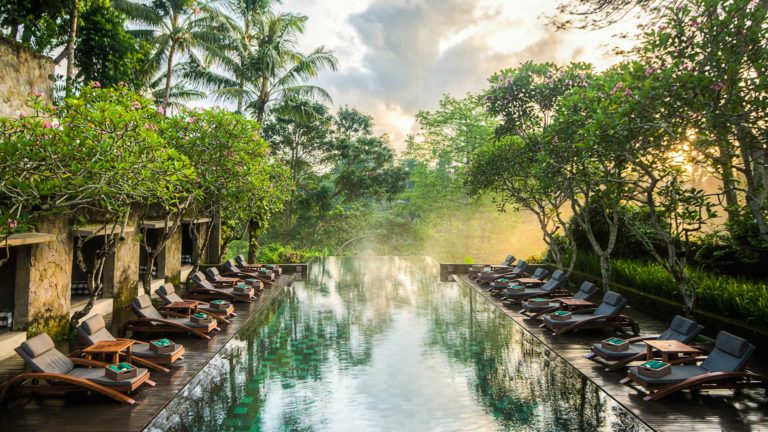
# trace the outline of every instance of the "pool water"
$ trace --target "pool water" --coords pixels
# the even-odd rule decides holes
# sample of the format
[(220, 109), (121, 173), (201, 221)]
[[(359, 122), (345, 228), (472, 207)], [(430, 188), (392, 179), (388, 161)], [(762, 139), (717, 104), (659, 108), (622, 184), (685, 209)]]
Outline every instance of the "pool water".
[(534, 431), (645, 431), (649, 428), (473, 290), (451, 283), (439, 283), (438, 265), (428, 258), (330, 258), (313, 263), (307, 280), (286, 288), (260, 310), (168, 406), (153, 421), (148, 430), (159, 431), (476, 431), (495, 430)]

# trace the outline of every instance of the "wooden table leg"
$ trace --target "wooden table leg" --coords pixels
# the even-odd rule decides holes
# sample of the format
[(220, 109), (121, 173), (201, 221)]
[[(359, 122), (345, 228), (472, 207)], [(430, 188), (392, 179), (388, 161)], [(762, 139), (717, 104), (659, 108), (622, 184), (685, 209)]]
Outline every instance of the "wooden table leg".
[(653, 356), (653, 350), (651, 346), (649, 345), (647, 345), (646, 361), (648, 361), (652, 360)]

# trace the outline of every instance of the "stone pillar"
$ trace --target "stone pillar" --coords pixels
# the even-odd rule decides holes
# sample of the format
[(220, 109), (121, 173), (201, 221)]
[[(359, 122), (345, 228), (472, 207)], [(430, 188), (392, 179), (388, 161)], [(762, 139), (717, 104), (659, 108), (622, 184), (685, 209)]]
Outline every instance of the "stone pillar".
[(20, 329), (25, 328), (32, 334), (47, 332), (54, 338), (63, 335), (69, 320), (71, 279), (72, 275), (74, 244), (69, 217), (59, 216), (37, 224), (38, 231), (56, 235), (55, 241), (19, 248), (19, 271), (17, 275), (16, 298), (16, 313), (14, 328)]
[(119, 242), (114, 255), (105, 263), (104, 276), (104, 296), (114, 298), (114, 311), (126, 306), (138, 295), (139, 279), (140, 233), (137, 226), (137, 219), (132, 219), (129, 224), (134, 230), (124, 234), (124, 240)]
[(182, 231), (186, 226), (181, 224), (167, 241), (162, 254), (164, 263), (165, 280), (177, 286), (180, 281), (182, 245)]

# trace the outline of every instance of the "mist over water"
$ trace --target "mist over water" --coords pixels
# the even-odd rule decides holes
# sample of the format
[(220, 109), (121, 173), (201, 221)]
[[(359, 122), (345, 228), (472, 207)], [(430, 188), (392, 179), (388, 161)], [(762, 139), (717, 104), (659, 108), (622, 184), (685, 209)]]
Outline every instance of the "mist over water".
[[(533, 215), (527, 212), (510, 210), (504, 213), (499, 213), (496, 208), (490, 205), (477, 205), (469, 204), (465, 206), (459, 206), (453, 211), (434, 216), (420, 232), (422, 241), (405, 255), (420, 255), (429, 256), (439, 262), (448, 262), (459, 263), (468, 258), (477, 263), (491, 263), (500, 262), (510, 253), (522, 259), (541, 255), (546, 249), (538, 223)], [(367, 243), (359, 245), (355, 255), (404, 255), (403, 253), (394, 253), (391, 248), (372, 240)]]

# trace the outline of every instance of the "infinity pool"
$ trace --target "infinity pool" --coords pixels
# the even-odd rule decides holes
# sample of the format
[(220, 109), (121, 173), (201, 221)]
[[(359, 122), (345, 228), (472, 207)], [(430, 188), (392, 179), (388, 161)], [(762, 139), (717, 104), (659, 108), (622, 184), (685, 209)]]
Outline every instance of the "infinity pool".
[(543, 431), (645, 431), (650, 429), (477, 293), (453, 283), (439, 283), (437, 264), (426, 258), (374, 258), (327, 258), (312, 265), (308, 280), (286, 288), (261, 310), (150, 424), (151, 431), (475, 431), (498, 430)]

